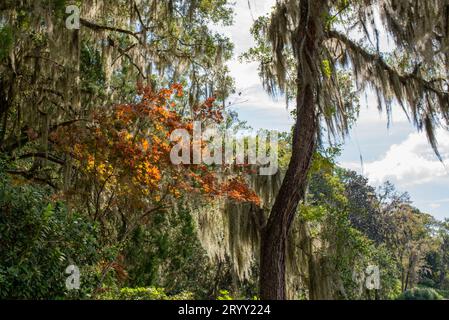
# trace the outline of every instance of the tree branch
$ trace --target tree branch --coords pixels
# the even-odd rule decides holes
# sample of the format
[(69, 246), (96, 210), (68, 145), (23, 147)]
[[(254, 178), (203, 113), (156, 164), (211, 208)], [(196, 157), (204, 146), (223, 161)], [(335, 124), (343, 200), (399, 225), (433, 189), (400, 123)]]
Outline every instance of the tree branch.
[(57, 164), (64, 165), (65, 165), (65, 161), (56, 157), (56, 156), (47, 153), (41, 152), (35, 152), (33, 153), (28, 153), (15, 158), (14, 161), (32, 158), (40, 158), (48, 160)]
[(56, 185), (52, 183), (52, 182), (46, 179), (37, 177), (31, 172), (23, 171), (11, 170), (6, 171), (6, 173), (13, 175), (19, 175), (29, 180), (37, 182), (46, 184), (56, 190), (57, 189)]
[(135, 32), (128, 30), (120, 28), (113, 27), (100, 25), (90, 21), (81, 18), (80, 21), (83, 26), (95, 31), (105, 30), (115, 32), (126, 34), (127, 34), (133, 37), (141, 44), (143, 44), (142, 43), (141, 39), (137, 36), (141, 33), (139, 32)]
[(370, 53), (355, 42), (343, 34), (336, 31), (328, 31), (328, 37), (336, 39), (342, 42), (346, 47), (355, 52), (361, 55), (365, 60), (374, 62), (378, 64), (385, 71), (391, 74), (395, 74), (398, 78), (402, 84), (406, 84), (408, 81), (413, 80), (419, 81), (423, 86), (426, 89), (433, 92), (438, 95), (448, 95), (449, 93), (441, 90), (435, 87), (433, 84), (434, 83), (445, 79), (438, 78), (427, 80), (413, 73), (402, 74), (387, 64), (382, 57), (377, 54)]

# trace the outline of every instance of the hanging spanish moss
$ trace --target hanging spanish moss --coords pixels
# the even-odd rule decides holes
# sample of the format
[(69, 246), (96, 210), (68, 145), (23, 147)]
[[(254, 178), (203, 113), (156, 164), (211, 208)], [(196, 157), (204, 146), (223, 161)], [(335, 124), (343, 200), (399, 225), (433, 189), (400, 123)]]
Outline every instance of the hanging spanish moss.
[[(292, 69), (302, 70), (299, 75), (304, 83), (314, 84), (316, 88), (318, 113), (324, 122), (330, 138), (347, 134), (351, 124), (350, 115), (354, 113), (354, 103), (348, 103), (348, 96), (342, 89), (348, 87), (342, 84), (342, 71), (352, 72), (357, 89), (372, 88), (377, 95), (379, 108), (385, 111), (390, 119), (394, 101), (399, 102), (412, 123), (420, 130), (425, 131), (432, 146), (439, 156), (434, 130), (440, 126), (449, 127), (449, 85), (448, 81), (449, 51), (449, 3), (445, 0), (420, 1), (408, 0), (390, 0), (353, 2), (342, 5), (339, 1), (319, 3), (324, 14), (305, 17), (300, 16), (301, 3), (291, 0), (282, 0), (277, 2), (273, 12), (267, 20), (259, 20), (256, 30), (260, 38), (266, 39), (272, 50), (272, 59), (262, 61), (260, 69), (265, 86), (269, 92), (274, 93), (279, 89), (282, 93), (287, 91), (287, 86), (296, 91), (295, 73)], [(296, 41), (297, 28), (303, 28), (305, 20), (316, 20), (315, 25), (323, 29), (316, 30), (317, 43), (322, 43), (318, 56), (310, 57), (298, 55), (302, 49), (303, 44)], [(324, 16), (332, 17), (341, 13), (346, 21), (354, 21), (352, 25), (343, 28), (343, 24), (326, 25), (319, 20)], [(395, 51), (391, 54), (379, 52), (380, 32), (389, 36)], [(364, 41), (357, 41), (348, 36), (358, 29), (364, 35)], [(304, 5), (313, 6), (311, 1), (304, 1)], [(407, 57), (400, 53), (407, 49)], [(410, 62), (400, 64), (405, 59)], [(290, 60), (293, 54), (295, 61)]]
[[(7, 154), (16, 154), (19, 148), (39, 137), (44, 151), (53, 151), (47, 146), (51, 131), (62, 125), (79, 121), (84, 122), (91, 110), (104, 105), (127, 102), (135, 98), (135, 89), (137, 82), (154, 86), (165, 86), (173, 82), (188, 84), (188, 90), (195, 93), (194, 101), (184, 101), (185, 109), (191, 108), (203, 99), (216, 95), (217, 87), (223, 88), (224, 94), (216, 97), (224, 100), (233, 87), (223, 63), (231, 57), (232, 48), (229, 39), (215, 34), (206, 27), (211, 19), (204, 10), (220, 10), (220, 8), (206, 8), (196, 1), (163, 1), (153, 0), (139, 1), (123, 0), (119, 1), (87, 0), (72, 3), (80, 8), (80, 30), (66, 27), (66, 7), (71, 1), (22, 1), (13, 5), (8, 3), (0, 8), (0, 23), (8, 26), (12, 44), (1, 50), (7, 50), (0, 64), (1, 80), (0, 95), (5, 102), (1, 110), (0, 130), (2, 134), (1, 149)], [(8, 119), (15, 107), (19, 109), (16, 119)]]

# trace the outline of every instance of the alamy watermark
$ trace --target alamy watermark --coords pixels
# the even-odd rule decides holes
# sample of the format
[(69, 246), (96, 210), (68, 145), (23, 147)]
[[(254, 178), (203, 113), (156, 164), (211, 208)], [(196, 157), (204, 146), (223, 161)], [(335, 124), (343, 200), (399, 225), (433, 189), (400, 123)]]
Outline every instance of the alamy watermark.
[(81, 280), (80, 269), (75, 265), (71, 265), (66, 268), (65, 273), (69, 275), (66, 279), (66, 287), (68, 291), (77, 290), (81, 289), (80, 288), (80, 278)]
[(353, 281), (359, 286), (359, 290), (362, 291), (364, 287), (368, 290), (380, 290), (381, 288), (380, 274), (380, 270), (378, 266), (373, 265), (369, 265), (364, 271), (365, 272), (360, 272), (354, 271), (353, 274)]
[(176, 144), (172, 149), (170, 154), (171, 162), (176, 165), (197, 165), (201, 164), (210, 165), (254, 165), (259, 167), (259, 174), (264, 176), (275, 175), (278, 171), (278, 134), (275, 130), (268, 133), (261, 132), (255, 137), (239, 137), (234, 133), (229, 131), (223, 132), (219, 130), (216, 126), (207, 127), (203, 130), (201, 122), (195, 121), (193, 127), (193, 136), (185, 129), (178, 129), (172, 132), (170, 140)]
[(75, 5), (71, 5), (66, 7), (66, 14), (70, 15), (66, 18), (66, 28), (70, 30), (79, 30), (80, 28), (80, 15), (81, 11), (79, 7)]

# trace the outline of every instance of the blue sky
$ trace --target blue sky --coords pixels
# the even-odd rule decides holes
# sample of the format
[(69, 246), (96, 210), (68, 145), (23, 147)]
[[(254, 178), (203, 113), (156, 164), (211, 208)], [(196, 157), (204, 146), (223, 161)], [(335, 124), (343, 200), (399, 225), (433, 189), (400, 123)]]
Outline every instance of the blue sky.
[[(426, 212), (433, 214), (437, 219), (449, 218), (449, 132), (441, 130), (438, 132), (439, 146), (445, 165), (438, 160), (429, 146), (425, 134), (417, 132), (409, 123), (399, 107), (393, 108), (393, 121), (388, 129), (387, 125), (386, 116), (379, 113), (377, 109), (377, 101), (371, 92), (367, 92), (362, 98), (362, 107), (357, 125), (352, 130), (350, 136), (344, 144), (342, 154), (338, 161), (341, 166), (355, 170), (367, 176), (373, 186), (377, 186), (388, 180), (394, 183), (400, 191), (406, 191), (410, 193), (415, 206)], [(236, 80), (237, 90), (243, 94), (238, 97), (232, 97), (233, 107), (238, 112), (241, 119), (246, 121), (255, 129), (262, 128), (283, 131), (289, 131), (293, 122), (286, 107), (284, 100), (275, 100), (268, 96), (263, 89), (257, 70), (257, 64), (240, 63), (237, 58), (254, 44), (250, 32), (253, 18), (268, 13), (275, 0), (250, 0), (251, 11), (246, 0), (236, 0), (236, 13), (234, 26), (218, 29), (231, 38), (235, 45), (235, 57), (229, 64), (232, 75)], [(383, 39), (384, 46), (388, 46), (388, 39)], [(363, 159), (363, 167), (360, 159), (361, 155)]]

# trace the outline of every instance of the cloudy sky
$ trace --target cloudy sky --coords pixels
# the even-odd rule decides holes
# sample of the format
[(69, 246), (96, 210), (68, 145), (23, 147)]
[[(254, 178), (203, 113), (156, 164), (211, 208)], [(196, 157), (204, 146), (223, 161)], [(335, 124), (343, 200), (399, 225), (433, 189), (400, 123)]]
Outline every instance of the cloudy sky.
[[(449, 218), (449, 133), (441, 130), (438, 134), (440, 152), (445, 160), (444, 165), (437, 159), (427, 142), (425, 134), (417, 132), (407, 121), (400, 108), (395, 108), (393, 115), (393, 121), (388, 129), (385, 115), (379, 114), (376, 100), (371, 92), (367, 92), (362, 98), (362, 107), (358, 123), (345, 143), (342, 155), (338, 160), (341, 166), (355, 170), (367, 176), (373, 186), (377, 186), (388, 180), (394, 183), (399, 190), (409, 192), (415, 205), (423, 211), (430, 213), (440, 219)], [(274, 100), (264, 92), (257, 71), (257, 64), (240, 63), (237, 57), (248, 49), (254, 44), (249, 31), (255, 17), (268, 13), (275, 0), (249, 0), (236, 0), (236, 9), (235, 24), (231, 27), (220, 30), (232, 39), (235, 44), (235, 59), (229, 63), (232, 74), (235, 78), (238, 92), (242, 92), (242, 96), (233, 99), (236, 104), (232, 107), (238, 111), (241, 119), (247, 121), (255, 129), (262, 128), (286, 131), (290, 129), (293, 122), (283, 100), (279, 101)], [(383, 46), (388, 46), (386, 38)]]

